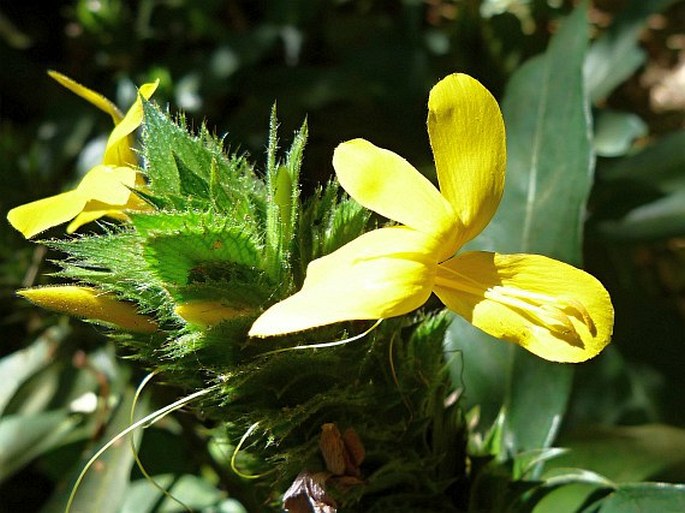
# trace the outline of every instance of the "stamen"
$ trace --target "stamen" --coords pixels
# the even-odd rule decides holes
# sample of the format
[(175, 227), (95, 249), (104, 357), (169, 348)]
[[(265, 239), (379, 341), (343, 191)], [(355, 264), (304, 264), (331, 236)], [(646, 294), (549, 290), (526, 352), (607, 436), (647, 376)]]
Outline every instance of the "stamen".
[(582, 339), (571, 319), (574, 318), (586, 326), (592, 336), (597, 335), (597, 329), (585, 306), (576, 299), (565, 295), (553, 296), (541, 293), (503, 285), (496, 285), (484, 290), (475, 280), (452, 269), (440, 265), (436, 284), (477, 296), (484, 297), (513, 309), (529, 318), (536, 324), (543, 327), (572, 344), (582, 346)]
[[(499, 303), (514, 309), (529, 317), (537, 324), (543, 326), (556, 335), (574, 345), (582, 345), (582, 341), (569, 315), (564, 311), (566, 307), (561, 298), (555, 298), (541, 294), (503, 286), (495, 286), (485, 291), (484, 296)], [(582, 314), (579, 319), (584, 322)], [(577, 314), (572, 316), (578, 318)]]

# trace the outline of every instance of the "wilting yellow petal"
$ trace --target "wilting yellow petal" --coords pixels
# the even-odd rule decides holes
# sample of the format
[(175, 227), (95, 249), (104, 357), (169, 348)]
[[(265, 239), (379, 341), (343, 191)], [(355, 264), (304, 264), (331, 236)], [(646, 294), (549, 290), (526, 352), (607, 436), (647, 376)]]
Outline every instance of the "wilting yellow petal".
[(121, 220), (129, 219), (121, 210), (129, 208), (135, 195), (129, 189), (137, 185), (138, 173), (133, 169), (125, 167), (114, 167), (99, 165), (88, 171), (75, 190), (88, 201), (83, 205), (81, 210), (67, 227), (67, 233), (72, 233), (81, 226), (102, 217), (107, 216)]
[(115, 125), (121, 121), (123, 116), (120, 110), (108, 99), (104, 96), (82, 85), (68, 77), (58, 72), (52, 70), (47, 72), (52, 78), (68, 89), (111, 116)]
[(158, 86), (159, 80), (142, 85), (139, 90), (135, 101), (124, 117), (115, 127), (108, 139), (103, 160), (103, 164), (115, 166), (134, 166), (136, 162), (135, 154), (131, 148), (132, 143), (129, 137), (141, 124), (143, 119), (143, 106), (141, 98), (149, 99), (152, 95)]
[(428, 130), (441, 192), (451, 204), (464, 228), (460, 234), (459, 246), (475, 237), (489, 222), (497, 209), (503, 192), (506, 161), (505, 131), (502, 116), (496, 100), (478, 81), (464, 74), (453, 74), (443, 79), (431, 90), (429, 98)]
[(80, 193), (89, 200), (93, 200), (112, 205), (118, 205), (122, 206), (127, 203), (131, 194), (131, 188), (135, 187), (136, 183), (137, 171), (127, 167), (112, 167), (104, 165), (98, 165), (86, 173), (76, 189)]
[(63, 193), (21, 205), (9, 211), (7, 218), (13, 227), (19, 231), (28, 239), (50, 228), (68, 221), (75, 217), (84, 207), (87, 201), (78, 191), (68, 191)]
[(12, 226), (23, 234), (26, 238), (30, 238), (50, 228), (73, 219), (67, 230), (70, 234), (81, 225), (106, 215), (114, 218), (127, 219), (126, 215), (120, 210), (127, 209), (142, 210), (146, 204), (132, 193), (129, 188), (137, 187), (139, 182), (138, 174), (134, 169), (123, 167), (114, 168), (107, 166), (99, 165), (90, 170), (74, 190), (25, 204), (10, 210), (7, 217)]
[(18, 291), (18, 294), (39, 306), (47, 309), (77, 317), (107, 323), (128, 331), (143, 333), (152, 333), (157, 329), (157, 325), (153, 319), (139, 314), (133, 304), (120, 301), (113, 295), (87, 287), (64, 285), (25, 289)]
[(388, 218), (425, 233), (431, 233), (438, 237), (455, 232), (455, 215), (449, 204), (432, 183), (403, 158), (393, 152), (378, 147), (363, 139), (355, 139), (339, 145), (334, 152), (333, 163), (340, 184), (354, 199), (364, 206)]
[(269, 308), (254, 322), (249, 335), (262, 337), (289, 333), (349, 320), (370, 320), (398, 316), (416, 309), (424, 303), (430, 295), (435, 271), (435, 262), (430, 259), (434, 241), (430, 236), (408, 228), (396, 227), (376, 230), (366, 233), (331, 254), (311, 262), (302, 289), (297, 293)]
[(613, 308), (609, 295), (600, 282), (587, 273), (567, 264), (544, 256), (523, 254), (504, 255), (482, 252), (470, 252), (458, 256), (440, 265), (437, 273), (434, 291), (447, 307), (454, 311), (482, 330), (496, 337), (516, 343), (537, 355), (548, 360), (562, 362), (581, 362), (595, 356), (610, 342), (613, 326)]
[(95, 201), (89, 201), (84, 208), (69, 224), (66, 229), (66, 233), (72, 234), (82, 226), (96, 220), (106, 216), (126, 223), (130, 218), (121, 210), (122, 206), (114, 206)]

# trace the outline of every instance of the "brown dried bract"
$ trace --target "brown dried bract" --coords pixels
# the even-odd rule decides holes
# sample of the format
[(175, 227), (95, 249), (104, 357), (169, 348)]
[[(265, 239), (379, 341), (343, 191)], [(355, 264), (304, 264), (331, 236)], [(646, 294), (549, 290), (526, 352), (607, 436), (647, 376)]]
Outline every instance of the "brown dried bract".
[(361, 475), (360, 466), (364, 459), (365, 455), (365, 450), (361, 441), (355, 430), (351, 427), (346, 429), (343, 435), (334, 423), (327, 423), (322, 425), (322, 430), (319, 443), (320, 449), (328, 470), (336, 476), (350, 476), (359, 478)]
[(351, 487), (363, 484), (360, 467), (365, 457), (365, 450), (359, 437), (353, 428), (347, 428), (342, 435), (335, 423), (324, 423), (322, 427), (319, 445), (326, 467), (327, 471), (315, 472), (304, 470), (298, 475), (283, 497), (283, 508), (289, 513), (337, 513), (337, 503), (327, 492), (327, 486), (332, 486), (342, 493)]
[(325, 484), (330, 475), (328, 472), (324, 472), (312, 473), (308, 471), (303, 471), (297, 476), (292, 484), (283, 496), (283, 506), (286, 511), (292, 513), (337, 513), (337, 505), (334, 499), (329, 496), (326, 491)]

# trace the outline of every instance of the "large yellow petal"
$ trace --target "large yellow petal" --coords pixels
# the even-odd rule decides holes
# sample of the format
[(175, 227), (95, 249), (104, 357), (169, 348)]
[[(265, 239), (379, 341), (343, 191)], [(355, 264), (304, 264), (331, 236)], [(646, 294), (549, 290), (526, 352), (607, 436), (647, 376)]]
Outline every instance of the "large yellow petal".
[(421, 306), (430, 296), (436, 265), (432, 257), (434, 240), (429, 236), (409, 228), (395, 227), (376, 230), (366, 233), (334, 252), (310, 263), (304, 285), (300, 291), (266, 310), (254, 323), (249, 335), (262, 337), (285, 334), (349, 320), (371, 320), (392, 317), (407, 313)]
[(52, 78), (68, 89), (111, 116), (115, 125), (122, 120), (123, 116), (120, 110), (111, 101), (101, 94), (91, 90), (68, 77), (53, 70), (47, 72)]
[(45, 198), (19, 206), (9, 211), (7, 218), (13, 227), (19, 231), (28, 239), (50, 228), (71, 220), (81, 212), (87, 202), (87, 198), (75, 190), (71, 190), (60, 194)]
[(157, 88), (160, 80), (150, 83), (146, 83), (140, 87), (137, 98), (122, 120), (115, 127), (108, 139), (103, 160), (103, 164), (117, 166), (127, 165), (132, 166), (136, 164), (136, 158), (134, 153), (131, 148), (132, 144), (129, 137), (140, 125), (143, 119), (143, 106), (141, 98), (149, 99)]
[(443, 79), (431, 90), (429, 98), (428, 131), (434, 155), (439, 184), (442, 193), (451, 204), (459, 219), (465, 227), (460, 234), (460, 246), (480, 233), (492, 218), (499, 204), (503, 192), (506, 160), (505, 131), (504, 124), (498, 104), (491, 94), (476, 80), (464, 74), (453, 74)]
[[(420, 231), (431, 234), (439, 238), (455, 232), (455, 215), (450, 205), (442, 196), (432, 183), (403, 158), (391, 151), (380, 148), (363, 139), (355, 139), (339, 145), (334, 152), (333, 163), (340, 184), (354, 199), (364, 206), (388, 218)], [(449, 256), (455, 253), (455, 248)]]
[(437, 273), (434, 290), (446, 306), (468, 320), (475, 326), (496, 337), (516, 343), (544, 359), (561, 362), (580, 362), (596, 356), (609, 342), (612, 334), (614, 313), (609, 295), (600, 282), (589, 274), (565, 263), (539, 255), (520, 254), (504, 255), (482, 252), (470, 252), (458, 256), (440, 265)]

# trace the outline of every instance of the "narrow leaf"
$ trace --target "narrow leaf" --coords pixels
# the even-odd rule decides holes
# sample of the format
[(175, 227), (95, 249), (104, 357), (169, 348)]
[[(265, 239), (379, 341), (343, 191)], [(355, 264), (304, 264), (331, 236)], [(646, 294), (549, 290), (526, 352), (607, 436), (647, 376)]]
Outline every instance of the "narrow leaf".
[(655, 424), (651, 425), (597, 428), (573, 433), (560, 443), (569, 450), (563, 455), (551, 462), (551, 467), (575, 467), (584, 468), (599, 473), (616, 482), (635, 482), (649, 480), (685, 481), (685, 430), (669, 426)]
[(620, 84), (633, 74), (644, 61), (646, 56), (645, 52), (639, 45), (638, 37), (649, 15), (662, 11), (676, 0), (631, 0), (621, 13), (615, 19), (611, 27), (594, 42), (588, 53), (584, 68), (584, 73), (587, 87), (591, 100), (596, 103), (603, 100)]
[(59, 344), (68, 333), (70, 329), (60, 326), (53, 326), (26, 348), (15, 352), (0, 359), (0, 376), (2, 376), (3, 384), (0, 388), (0, 414), (1, 414), (19, 387), (34, 374), (50, 363)]
[[(128, 438), (124, 438), (106, 451), (86, 473), (76, 492), (69, 513), (118, 513), (124, 501), (129, 485), (130, 473), (134, 463), (134, 455)], [(130, 410), (134, 394), (133, 389), (128, 389), (122, 399), (103, 436), (98, 441), (99, 445), (92, 452), (85, 455), (78, 465), (73, 476), (69, 476), (63, 486), (58, 487), (55, 493), (41, 511), (41, 513), (64, 513), (70, 495), (76, 480), (76, 474), (80, 472), (92, 454), (103, 445), (130, 425)], [(141, 416), (145, 414), (146, 405), (137, 406)], [(140, 433), (134, 435), (138, 446)]]
[(65, 440), (80, 422), (80, 415), (73, 415), (66, 409), (42, 412), (34, 415), (11, 415), (3, 417), (0, 421), (0, 481), (5, 479), (41, 454), (63, 444)]

